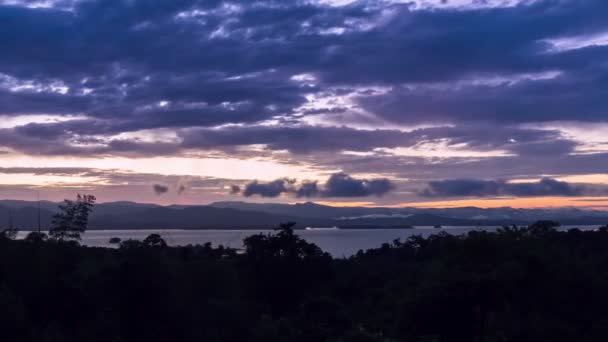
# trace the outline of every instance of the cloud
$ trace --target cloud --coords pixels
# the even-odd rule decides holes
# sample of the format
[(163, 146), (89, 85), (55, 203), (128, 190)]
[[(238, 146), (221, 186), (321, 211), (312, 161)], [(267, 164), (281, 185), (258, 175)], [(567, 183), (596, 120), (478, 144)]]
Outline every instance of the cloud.
[(191, 179), (190, 177), (184, 177), (180, 178), (177, 184), (177, 191), (178, 195), (181, 195), (182, 194), (190, 187)]
[(232, 151), (237, 147), (253, 145), (262, 145), (269, 150), (286, 150), (295, 154), (342, 151), (358, 151), (365, 152), (380, 148), (414, 147), (424, 142), (444, 142), (451, 146), (465, 146), (472, 150), (504, 150), (523, 155), (536, 154), (548, 155), (566, 154), (574, 149), (577, 144), (564, 138), (560, 132), (555, 130), (496, 126), (480, 124), (463, 126), (445, 126), (415, 129), (407, 132), (391, 129), (358, 129), (346, 127), (332, 127), (305, 125), (287, 126), (278, 127), (272, 126), (231, 127), (211, 129), (203, 128), (186, 130), (179, 133), (182, 142), (181, 147), (188, 149), (216, 149)]
[(320, 190), (316, 181), (305, 181), (296, 189), (295, 193), (296, 197), (300, 198), (301, 197), (315, 197), (319, 195), (321, 191)]
[(154, 184), (153, 187), (154, 192), (158, 195), (161, 195), (167, 193), (169, 189), (167, 186), (158, 184)]
[(394, 188), (393, 184), (387, 179), (356, 179), (344, 173), (338, 173), (332, 175), (325, 184), (325, 189), (322, 194), (326, 197), (354, 197), (377, 196), (382, 196)]
[(500, 196), (534, 197), (547, 196), (579, 196), (590, 192), (586, 187), (556, 180), (549, 178), (543, 178), (537, 182), (511, 183), (501, 180), (492, 181), (468, 179), (435, 181), (429, 182), (427, 188), (421, 191), (420, 195), (427, 197), (477, 197)]
[(0, 173), (7, 174), (23, 174), (46, 175), (64, 175), (71, 176), (69, 175), (88, 174), (96, 174), (101, 172), (95, 169), (89, 168), (67, 167), (4, 167), (0, 167)]
[(299, 155), (324, 152), (347, 151), (366, 152), (381, 148), (415, 147), (424, 143), (444, 143), (450, 146), (458, 146), (477, 151), (503, 150), (520, 155), (564, 155), (573, 151), (577, 143), (567, 139), (557, 130), (485, 125), (444, 126), (414, 129), (410, 131), (402, 131), (394, 129), (359, 129), (347, 127), (333, 127), (306, 125), (272, 126), (265, 125), (245, 126), (232, 126), (217, 128), (187, 128), (174, 132), (176, 137), (173, 141), (142, 141), (139, 137), (130, 138), (122, 137), (106, 138), (94, 135), (95, 129), (116, 135), (112, 127), (98, 121), (84, 120), (74, 120), (56, 123), (33, 123), (9, 129), (0, 130), (0, 143), (21, 152), (54, 155), (99, 155), (104, 154), (127, 155), (173, 155), (191, 150), (218, 150), (228, 152), (232, 154), (242, 152), (241, 147), (262, 146), (267, 150), (284, 151)]
[(344, 127), (328, 127), (304, 125), (297, 126), (284, 126), (280, 127), (266, 126), (230, 127), (219, 129), (201, 129), (185, 130), (179, 134), (183, 140), (182, 147), (190, 148), (230, 149), (238, 146), (257, 145), (264, 145), (271, 150), (287, 150), (293, 153), (308, 153), (322, 151), (337, 151), (342, 150), (365, 151), (378, 147), (388, 147), (409, 146), (417, 143), (414, 135), (394, 130), (362, 130)]
[[(26, 0), (0, 5), (0, 46), (0, 115), (11, 117), (41, 114), (78, 119), (60, 122), (31, 122), (0, 130), (0, 150), (16, 155), (94, 157), (178, 156), (192, 159), (202, 155), (250, 157), (263, 155), (281, 162), (309, 166), (319, 171), (342, 170), (346, 173), (324, 182), (270, 184), (256, 183), (249, 196), (285, 194), (301, 197), (383, 195), (391, 185), (381, 179), (354, 179), (347, 174), (384, 174), (412, 180), (417, 185), (436, 179), (509, 179), (605, 172), (608, 146), (600, 141), (591, 146), (586, 135), (575, 137), (557, 129), (534, 129), (558, 120), (567, 124), (606, 122), (608, 103), (608, 44), (592, 39), (608, 32), (608, 1), (545, 0), (522, 1), (512, 6), (461, 5), (424, 7), (396, 1), (354, 1), (345, 6), (329, 6), (317, 1), (235, 1), (162, 0), (152, 6), (144, 0), (45, 1), (45, 8), (35, 8)], [(483, 156), (452, 157), (449, 151), (490, 152)], [(526, 193), (526, 189), (513, 189), (507, 180), (494, 191)], [(141, 183), (177, 184), (161, 178)], [(404, 155), (392, 150), (401, 148), (419, 155)], [(189, 187), (177, 185), (176, 190), (181, 193)]]
[[(606, 73), (604, 65), (589, 66), (608, 57), (608, 48), (601, 46), (584, 46), (575, 50), (551, 51), (551, 42), (561, 37), (584, 36), (608, 31), (603, 15), (608, 9), (605, 1), (533, 1), (510, 7), (414, 8), (411, 4), (354, 2), (348, 6), (324, 6), (311, 2), (289, 1), (277, 6), (275, 1), (233, 1), (229, 7), (222, 1), (203, 2), (187, 0), (163, 3), (153, 10), (143, 1), (117, 2), (97, 0), (74, 3), (69, 11), (58, 5), (40, 9), (17, 5), (0, 7), (0, 18), (4, 29), (0, 35), (4, 53), (0, 57), (0, 112), (9, 114), (22, 113), (82, 114), (93, 118), (107, 120), (126, 131), (164, 127), (214, 126), (227, 123), (254, 123), (280, 116), (289, 116), (313, 94), (338, 89), (383, 85), (392, 89), (388, 94), (361, 98), (360, 103), (375, 115), (399, 122), (479, 120), (536, 121), (570, 118), (584, 108), (577, 120), (604, 120)], [(562, 75), (550, 80), (538, 76), (556, 71)], [(312, 80), (292, 78), (302, 74), (315, 75)], [(99, 44), (113, 37), (123, 37), (110, 44)], [(527, 27), (526, 31), (514, 31), (512, 27)], [(19, 32), (22, 39), (14, 40), (14, 32)], [(41, 53), (55, 58), (41, 60)], [(523, 79), (514, 85), (510, 79)], [(464, 86), (462, 80), (475, 80)]]
[(354, 178), (344, 173), (337, 173), (331, 175), (321, 188), (316, 181), (304, 181), (299, 184), (294, 180), (285, 178), (266, 183), (262, 183), (255, 181), (246, 184), (242, 192), (245, 197), (256, 195), (263, 197), (277, 197), (283, 194), (292, 194), (298, 197), (351, 197), (382, 196), (394, 189), (394, 184), (389, 180), (385, 178), (375, 179), (360, 179)]
[(246, 184), (242, 192), (243, 196), (250, 197), (256, 195), (263, 197), (271, 197), (269, 198), (277, 197), (284, 193), (289, 192), (290, 185), (294, 182), (288, 179), (278, 179), (267, 183), (263, 183), (256, 181)]
[(230, 186), (230, 193), (231, 195), (235, 195), (241, 193), (242, 190), (240, 186), (238, 185), (233, 184), (231, 185)]
[[(606, 121), (605, 110), (608, 106), (608, 70), (603, 66), (598, 66), (564, 72), (557, 76), (547, 79), (525, 79), (516, 82), (506, 79), (495, 84), (483, 84), (483, 77), (476, 82), (460, 84), (445, 81), (432, 85), (396, 86), (389, 93), (360, 97), (358, 101), (361, 106), (385, 119), (395, 122), (413, 124), (434, 122), (439, 123), (489, 122), (514, 123), (521, 123), (572, 120), (583, 121)], [(608, 48), (598, 48), (597, 54), (608, 56)]]

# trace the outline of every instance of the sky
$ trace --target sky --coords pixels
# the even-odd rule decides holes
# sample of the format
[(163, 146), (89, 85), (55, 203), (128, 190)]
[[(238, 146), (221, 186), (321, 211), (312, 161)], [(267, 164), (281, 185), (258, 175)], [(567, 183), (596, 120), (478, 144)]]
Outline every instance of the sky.
[(123, 200), (164, 204), (204, 204), (216, 201), (293, 202), (313, 201), (326, 204), (406, 207), (509, 206), (527, 208), (572, 206), (608, 210), (608, 0), (187, 0), (0, 0), (0, 198), (61, 200), (79, 193), (94, 193), (102, 202)]

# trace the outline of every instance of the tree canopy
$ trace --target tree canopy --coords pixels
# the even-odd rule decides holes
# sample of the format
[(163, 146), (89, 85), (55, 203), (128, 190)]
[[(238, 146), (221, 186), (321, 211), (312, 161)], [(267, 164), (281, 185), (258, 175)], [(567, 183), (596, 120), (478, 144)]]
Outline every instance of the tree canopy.
[(335, 259), (297, 235), (290, 224), (283, 225), (273, 234), (254, 235), (244, 240), (244, 252), (209, 244), (178, 247), (167, 246), (161, 235), (154, 234), (142, 241), (128, 240), (120, 242), (119, 248), (91, 248), (31, 234), (24, 240), (0, 239), (0, 325), (5, 339), (25, 342), (56, 341), (123, 341), (215, 341), (219, 342), (266, 341), (324, 342), (537, 341), (605, 341), (608, 331), (608, 229), (557, 231), (554, 224), (539, 223), (526, 228), (506, 227), (495, 232), (474, 231), (462, 236), (440, 233), (427, 237), (414, 236), (359, 253), (349, 258)]
[(78, 194), (76, 200), (77, 201), (65, 200), (63, 204), (59, 205), (59, 211), (53, 216), (52, 227), (49, 232), (50, 236), (54, 239), (62, 241), (67, 240), (81, 240), (81, 233), (85, 232), (87, 228), (89, 216), (93, 209), (96, 199), (94, 195), (84, 195)]

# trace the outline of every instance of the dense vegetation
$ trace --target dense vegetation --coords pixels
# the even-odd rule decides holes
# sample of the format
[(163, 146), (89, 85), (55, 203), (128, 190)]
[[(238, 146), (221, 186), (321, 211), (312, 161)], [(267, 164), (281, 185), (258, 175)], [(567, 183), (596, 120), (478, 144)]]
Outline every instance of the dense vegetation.
[(33, 232), (27, 240), (14, 240), (9, 236), (0, 239), (0, 323), (5, 340), (27, 341), (319, 341), (605, 341), (608, 328), (608, 228), (591, 231), (556, 232), (551, 222), (541, 222), (528, 228), (506, 228), (496, 233), (472, 232), (465, 236), (452, 236), (442, 233), (428, 238), (414, 237), (360, 253), (348, 259), (333, 259), (317, 247), (300, 239), (287, 224), (272, 235), (255, 235), (245, 239), (246, 251), (241, 253), (221, 247), (203, 246), (168, 247), (159, 235), (153, 235), (143, 241), (122, 241), (117, 249), (83, 247), (72, 241), (50, 239)]

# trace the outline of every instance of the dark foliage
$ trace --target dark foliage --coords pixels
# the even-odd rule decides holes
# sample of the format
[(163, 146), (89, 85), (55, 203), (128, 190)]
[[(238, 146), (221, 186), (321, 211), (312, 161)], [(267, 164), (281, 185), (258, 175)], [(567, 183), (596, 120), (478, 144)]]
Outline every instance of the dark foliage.
[(112, 244), (120, 244), (122, 241), (122, 239), (117, 237), (113, 237), (109, 239), (109, 243)]
[(90, 213), (92, 212), (96, 199), (94, 195), (84, 195), (78, 194), (76, 202), (66, 199), (63, 204), (59, 205), (59, 212), (53, 216), (52, 227), (49, 233), (52, 238), (60, 241), (73, 240), (80, 240), (80, 235), (86, 231)]
[(17, 229), (11, 228), (7, 228), (9, 229), (5, 229), (0, 232), (0, 238), (9, 239), (14, 239), (17, 237), (18, 231)]
[(41, 342), (46, 341), (236, 341), (355, 342), (408, 341), (605, 341), (608, 331), (608, 226), (592, 231), (557, 231), (553, 222), (540, 222), (528, 228), (507, 227), (495, 233), (475, 231), (461, 237), (442, 233), (426, 238), (415, 236), (404, 241), (396, 240), (379, 248), (361, 252), (348, 259), (333, 259), (317, 247), (299, 238), (287, 223), (272, 235), (255, 235), (245, 239), (245, 253), (208, 244), (182, 247), (168, 247), (160, 235), (152, 235), (143, 241), (125, 240), (118, 249), (84, 247), (51, 239), (32, 233), (24, 240), (0, 239), (0, 326), (4, 340)]
[(168, 247), (166, 243), (159, 234), (151, 234), (143, 240), (143, 244), (146, 246), (151, 247), (157, 247), (161, 248)]
[(24, 240), (28, 242), (39, 243), (46, 241), (48, 239), (48, 235), (46, 233), (40, 232), (34, 232), (36, 231), (28, 233)]

